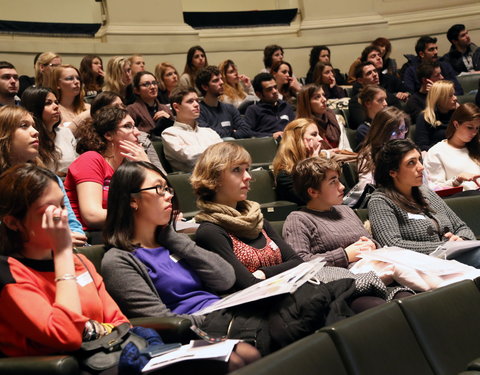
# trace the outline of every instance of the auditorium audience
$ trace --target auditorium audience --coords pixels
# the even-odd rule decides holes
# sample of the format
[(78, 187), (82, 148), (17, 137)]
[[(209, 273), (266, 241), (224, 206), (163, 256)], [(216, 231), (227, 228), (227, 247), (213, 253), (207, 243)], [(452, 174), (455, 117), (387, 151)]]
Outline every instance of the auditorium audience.
[(224, 60), (219, 66), (219, 68), (223, 82), (224, 91), (220, 98), (221, 101), (225, 103), (231, 104), (238, 108), (244, 103), (259, 100), (255, 95), (253, 87), (249, 77), (243, 74), (239, 74), (237, 67), (232, 60)]
[(295, 118), (294, 108), (285, 101), (279, 99), (279, 93), (277, 84), (273, 76), (268, 73), (259, 73), (254, 78), (252, 84), (256, 94), (260, 101), (255, 104), (248, 107), (245, 114), (245, 118), (252, 130), (252, 136), (257, 137), (269, 137), (273, 136), (276, 139), (282, 136), (283, 130), (287, 124)]
[(114, 172), (125, 158), (137, 161), (149, 161), (143, 148), (138, 141), (139, 131), (135, 126), (133, 120), (125, 109), (114, 107), (104, 107), (94, 114), (92, 123), (82, 128), (82, 133), (77, 145), (77, 152), (81, 155), (70, 165), (65, 182), (65, 188), (73, 209), (78, 219), (82, 223), (84, 230), (101, 229), (105, 223), (109, 183)]
[(108, 61), (104, 79), (103, 91), (109, 91), (118, 94), (122, 99), (125, 105), (132, 104), (135, 100), (135, 96), (133, 92), (132, 81), (132, 73), (130, 60), (123, 56), (115, 56)]
[(158, 94), (158, 82), (152, 73), (145, 71), (140, 71), (133, 77), (133, 86), (136, 99), (134, 103), (127, 106), (127, 110), (134, 121), (136, 126), (140, 131), (160, 135), (162, 131), (173, 124), (174, 120), (173, 114), (167, 106), (160, 103), (157, 98)]
[(58, 126), (61, 122), (61, 115), (58, 101), (55, 95), (49, 88), (41, 87), (29, 87), (24, 92), (22, 96), (22, 104), (32, 115), (35, 122), (35, 126), (39, 133), (40, 142), (42, 146), (39, 151), (42, 160), (46, 167), (61, 176), (65, 176), (69, 165), (75, 160), (78, 155), (75, 150), (76, 146), (76, 141), (70, 129), (66, 127)]
[(85, 91), (85, 100), (92, 100), (102, 91), (102, 87), (104, 83), (104, 78), (105, 74), (103, 70), (103, 62), (100, 56), (96, 55), (87, 55), (81, 60), (80, 65), (80, 70), (81, 80), (83, 83)]
[(158, 99), (160, 103), (165, 105), (170, 106), (170, 99), (169, 99), (171, 92), (178, 86), (179, 75), (176, 69), (173, 65), (169, 63), (164, 62), (159, 64), (155, 68), (155, 76), (157, 80), (158, 84)]
[(416, 70), (417, 78), (421, 84), (419, 90), (411, 95), (408, 100), (405, 107), (405, 112), (409, 114), (413, 123), (415, 123), (420, 113), (425, 109), (427, 94), (434, 82), (444, 79), (441, 72), (441, 68), (438, 62), (426, 62), (419, 65)]
[(189, 88), (187, 87), (195, 88), (195, 82), (196, 76), (200, 69), (208, 66), (208, 62), (207, 57), (205, 51), (202, 47), (197, 45), (192, 47), (188, 50), (186, 58), (186, 62), (183, 74), (180, 77), (178, 85), (183, 88)]
[[(423, 186), (423, 169), (421, 150), (409, 139), (403, 140), (393, 140), (384, 145), (376, 155), (374, 176), (377, 186), (368, 203), (369, 217), (374, 239), (378, 241), (381, 246), (396, 246), (426, 254), (429, 254), (446, 242), (453, 241), (474, 240), (475, 236), (471, 230), (436, 193)], [(454, 257), (458, 261), (476, 267), (480, 267), (480, 247)]]
[(459, 106), (452, 115), (449, 123), (445, 132), (446, 139), (439, 142), (429, 149), (424, 164), (430, 185), (436, 188), (443, 187), (462, 186), (464, 190), (478, 190), (480, 181), (480, 149), (479, 133), (480, 121), (480, 110), (474, 103), (466, 103)]
[(35, 63), (34, 69), (35, 71), (35, 85), (39, 87), (42, 86), (46, 86), (49, 84), (50, 78), (49, 76), (53, 69), (54, 68), (59, 66), (62, 64), (62, 60), (61, 56), (53, 52), (44, 52), (39, 55)]
[(16, 97), (19, 93), (19, 78), (18, 74), (14, 65), (9, 62), (5, 61), (0, 61), (0, 107), (6, 105), (15, 105), (19, 104)]
[(84, 102), (84, 95), (83, 86), (78, 69), (71, 65), (61, 65), (54, 68), (50, 75), (50, 83), (45, 86), (50, 88), (55, 95), (59, 102), (59, 108), (61, 116), (61, 126), (68, 127), (76, 116), (90, 108), (90, 104)]
[(331, 64), (329, 63), (318, 62), (315, 66), (313, 73), (313, 83), (317, 84), (322, 86), (326, 99), (338, 99), (348, 97), (346, 90), (337, 85), (337, 83), (334, 70)]
[(367, 135), (370, 129), (372, 121), (377, 113), (384, 108), (387, 107), (387, 100), (386, 102), (387, 95), (385, 90), (379, 86), (367, 85), (361, 91), (358, 96), (358, 102), (361, 104), (365, 111), (366, 117), (365, 121), (358, 126), (355, 136), (359, 147)]
[[(106, 291), (101, 278), (90, 261), (82, 255), (75, 255), (69, 229), (67, 211), (64, 205), (64, 195), (54, 174), (48, 170), (29, 164), (20, 164), (4, 172), (0, 177), (0, 230), (2, 239), (0, 246), (2, 269), (0, 276), (3, 287), (0, 297), (0, 328), (3, 333), (0, 348), (1, 353), (11, 357), (71, 353), (79, 350), (82, 343), (105, 335), (118, 325), (129, 321)], [(90, 281), (79, 287), (79, 278), (89, 273)]]
[[(40, 166), (44, 166), (40, 156), (47, 154), (39, 138), (39, 133), (35, 128), (35, 123), (32, 117), (24, 108), (16, 106), (5, 106), (0, 108), (0, 173), (15, 165), (25, 163), (31, 163)], [(72, 240), (75, 246), (83, 246), (87, 240), (80, 223), (77, 219), (71, 207), (70, 202), (66, 194), (64, 194), (64, 205), (67, 209), (68, 213), (68, 221), (71, 232)], [(59, 185), (64, 192), (64, 188), (61, 179), (57, 177)]]
[(198, 119), (198, 125), (204, 127), (212, 129), (222, 138), (233, 138), (238, 139), (251, 137), (251, 129), (239, 112), (233, 105), (219, 101), (220, 96), (224, 94), (224, 83), (221, 76), (220, 71), (216, 66), (207, 66), (199, 71), (196, 78), (196, 84), (197, 88), (201, 93), (203, 99), (200, 104), (200, 115)]
[(375, 250), (377, 246), (371, 239), (371, 235), (364, 227), (362, 222), (351, 208), (342, 204), (344, 191), (344, 187), (339, 179), (341, 172), (339, 164), (332, 160), (316, 157), (312, 157), (298, 163), (293, 170), (293, 182), (296, 193), (306, 202), (306, 206), (289, 214), (283, 227), (283, 238), (305, 262), (319, 256), (323, 256), (328, 265), (347, 268), (349, 264), (358, 260), (358, 255), (363, 251)]
[(272, 164), (275, 181), (277, 195), (279, 200), (284, 200), (294, 202), (303, 206), (306, 202), (294, 191), (292, 174), (295, 167), (299, 162), (309, 157), (320, 155), (322, 138), (319, 134), (319, 130), (317, 125), (312, 119), (300, 118), (293, 121), (286, 126), (283, 134), (281, 142)]
[(198, 126), (197, 120), (200, 115), (200, 106), (198, 96), (194, 88), (185, 88), (179, 87), (173, 91), (171, 97), (172, 109), (176, 118), (174, 125), (164, 130), (162, 134), (165, 155), (168, 161), (176, 171), (191, 172), (199, 156), (209, 146), (223, 141), (220, 137), (213, 129)]
[(415, 141), (422, 151), (428, 151), (432, 146), (445, 138), (445, 131), (452, 115), (454, 111), (458, 106), (457, 99), (454, 92), (454, 84), (449, 81), (441, 80), (434, 83), (428, 91), (425, 110), (419, 114), (416, 122)]
[(370, 129), (363, 142), (360, 146), (360, 150), (358, 154), (357, 165), (360, 186), (364, 186), (368, 183), (375, 184), (373, 176), (375, 166), (374, 164), (375, 156), (384, 144), (393, 139), (404, 139), (409, 131), (410, 121), (407, 115), (403, 112), (395, 107), (387, 107), (378, 111), (373, 120)]

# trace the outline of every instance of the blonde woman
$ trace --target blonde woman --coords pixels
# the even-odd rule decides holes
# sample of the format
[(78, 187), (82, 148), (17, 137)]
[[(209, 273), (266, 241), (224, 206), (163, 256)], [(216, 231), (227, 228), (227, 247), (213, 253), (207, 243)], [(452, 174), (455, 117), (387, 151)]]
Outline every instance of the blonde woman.
[(134, 54), (127, 59), (131, 62), (132, 76), (133, 77), (139, 72), (145, 71), (145, 61), (142, 55), (138, 54)]
[(132, 73), (130, 60), (123, 56), (116, 56), (108, 60), (104, 82), (103, 91), (108, 91), (116, 93), (121, 97), (125, 104), (130, 104), (135, 101), (135, 97), (133, 93), (133, 89), (131, 85), (132, 81)]
[(63, 126), (68, 127), (76, 116), (85, 111), (89, 110), (90, 106), (91, 105), (84, 102), (84, 92), (79, 70), (75, 67), (71, 65), (61, 65), (53, 69), (50, 78), (50, 82), (48, 86), (59, 101), (59, 108), (61, 116), (61, 123)]
[(47, 85), (49, 81), (49, 75), (54, 67), (56, 67), (62, 64), (62, 60), (60, 56), (53, 52), (43, 52), (38, 58), (35, 64), (35, 86), (39, 87)]
[(232, 60), (225, 60), (218, 66), (224, 83), (224, 93), (220, 99), (222, 102), (231, 104), (238, 108), (243, 102), (257, 99), (254, 93), (253, 87), (249, 77), (245, 75), (240, 75), (236, 66)]
[(454, 92), (455, 89), (452, 81), (441, 80), (434, 83), (427, 95), (425, 110), (419, 115), (416, 122), (415, 141), (422, 151), (428, 151), (432, 146), (445, 138), (445, 133), (447, 126), (454, 111), (458, 107), (457, 98)]
[(166, 62), (162, 62), (155, 67), (155, 76), (157, 80), (158, 84), (158, 99), (161, 104), (170, 105), (170, 93), (178, 86), (179, 76), (178, 72), (175, 67), (171, 64)]
[(294, 202), (301, 205), (307, 203), (299, 197), (294, 190), (293, 185), (292, 173), (297, 163), (309, 157), (318, 156), (320, 152), (322, 139), (319, 133), (318, 127), (312, 119), (301, 118), (293, 121), (285, 127), (281, 143), (273, 162), (273, 167), (276, 183), (276, 189), (279, 200), (285, 200)]

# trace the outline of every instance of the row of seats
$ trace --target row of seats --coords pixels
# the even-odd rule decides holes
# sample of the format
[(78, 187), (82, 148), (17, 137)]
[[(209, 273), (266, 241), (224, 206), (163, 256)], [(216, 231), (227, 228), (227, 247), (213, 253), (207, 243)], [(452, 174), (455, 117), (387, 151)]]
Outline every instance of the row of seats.
[(403, 375), (407, 374), (428, 375), (480, 374), (480, 342), (478, 338), (480, 334), (480, 293), (475, 282), (467, 280), (429, 292), (385, 304), (326, 327), (315, 333), (233, 373), (235, 375), (287, 375), (294, 374), (311, 375), (318, 374), (341, 375)]

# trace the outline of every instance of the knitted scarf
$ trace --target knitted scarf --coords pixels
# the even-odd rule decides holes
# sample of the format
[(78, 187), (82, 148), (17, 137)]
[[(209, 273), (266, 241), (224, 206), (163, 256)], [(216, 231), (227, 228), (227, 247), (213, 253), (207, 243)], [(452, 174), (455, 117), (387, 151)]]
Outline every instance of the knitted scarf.
[(263, 227), (263, 215), (260, 208), (260, 205), (256, 202), (246, 200), (238, 203), (236, 209), (226, 205), (210, 202), (205, 202), (198, 200), (197, 205), (201, 212), (194, 217), (197, 222), (210, 222), (219, 225), (229, 233), (241, 238), (250, 239), (254, 239), (258, 237)]
[(337, 121), (335, 114), (331, 109), (327, 109), (325, 113), (319, 116), (315, 116), (315, 120), (318, 126), (322, 137), (327, 142), (322, 142), (322, 144), (325, 143), (323, 148), (334, 148), (338, 147), (339, 142), (341, 133), (340, 127)]

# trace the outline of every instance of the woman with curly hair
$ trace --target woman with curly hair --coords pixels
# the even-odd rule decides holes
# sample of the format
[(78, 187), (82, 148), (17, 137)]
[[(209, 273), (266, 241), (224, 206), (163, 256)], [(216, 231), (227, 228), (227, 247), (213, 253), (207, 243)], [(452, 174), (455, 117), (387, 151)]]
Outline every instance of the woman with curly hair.
[(125, 56), (115, 56), (108, 61), (104, 81), (103, 91), (110, 91), (119, 95), (123, 100), (125, 105), (131, 104), (135, 101), (135, 97), (133, 93), (132, 80), (131, 62)]
[(247, 101), (258, 100), (255, 95), (252, 84), (249, 77), (238, 73), (237, 65), (231, 60), (224, 60), (219, 66), (219, 68), (223, 82), (224, 94), (219, 98), (222, 102), (231, 104), (238, 108), (243, 103)]

